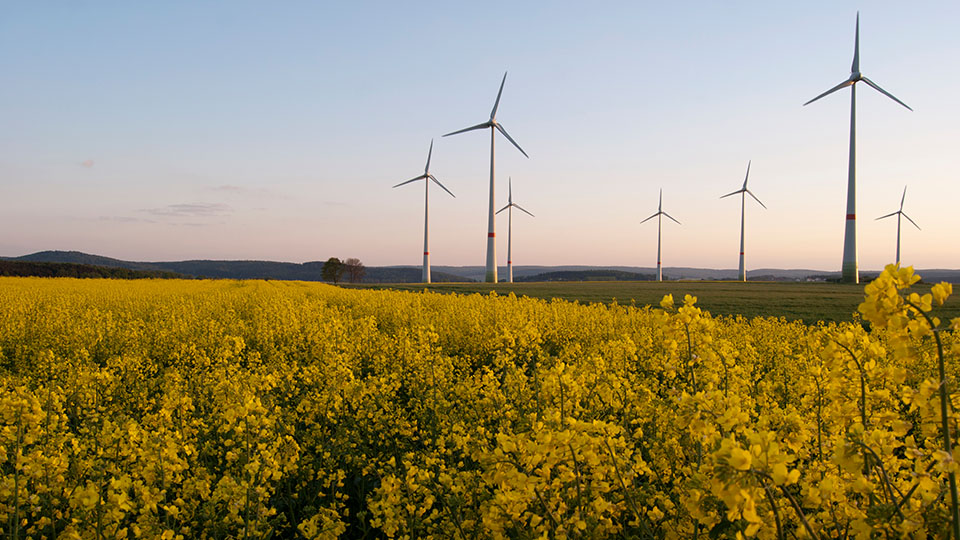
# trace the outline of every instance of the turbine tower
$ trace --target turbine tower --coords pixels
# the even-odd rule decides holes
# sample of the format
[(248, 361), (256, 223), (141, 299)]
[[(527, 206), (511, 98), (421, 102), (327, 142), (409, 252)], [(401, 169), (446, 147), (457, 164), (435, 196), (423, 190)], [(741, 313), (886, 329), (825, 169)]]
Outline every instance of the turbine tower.
[(748, 194), (755, 200), (766, 210), (766, 206), (747, 188), (751, 161), (748, 161), (748, 165), (744, 182), (741, 189), (720, 197), (721, 199), (727, 197), (737, 194), (741, 194), (741, 223), (740, 240), (739, 263), (739, 271), (738, 273), (740, 281), (746, 281), (745, 260), (744, 238), (745, 214), (745, 196)]
[(901, 226), (901, 216), (905, 218), (919, 230), (921, 230), (919, 226), (908, 216), (903, 211), (904, 199), (905, 201), (906, 185), (903, 192), (903, 193), (899, 210), (875, 219), (878, 220), (897, 215), (897, 225), (896, 263), (899, 264), (901, 260), (900, 256)]
[(859, 283), (856, 234), (856, 183), (855, 164), (856, 160), (855, 129), (856, 94), (855, 84), (861, 81), (910, 110), (911, 108), (862, 74), (859, 69), (859, 13), (857, 13), (854, 57), (849, 78), (804, 104), (807, 105), (843, 88), (849, 86), (851, 90), (850, 134), (846, 215), (842, 269), (842, 281)]
[(641, 224), (655, 217), (658, 217), (658, 236), (657, 259), (657, 281), (662, 281), (661, 250), (661, 228), (662, 216), (665, 216), (679, 224), (681, 223), (665, 212), (662, 211), (662, 190), (661, 188), (658, 208), (658, 212), (652, 215), (641, 222)]
[(429, 243), (429, 185), (431, 180), (453, 197), (456, 197), (447, 188), (440, 183), (434, 175), (430, 174), (429, 169), (432, 154), (433, 140), (431, 140), (430, 148), (428, 152), (428, 157), (423, 174), (409, 180), (393, 186), (393, 188), (399, 187), (419, 180), (425, 180), (425, 201), (424, 234), (423, 265), (422, 279), (424, 283), (431, 283)]
[(512, 209), (516, 208), (532, 217), (536, 217), (534, 215), (512, 201), (512, 178), (510, 178), (508, 184), (509, 188), (508, 197), (508, 205), (507, 205), (496, 212), (497, 215), (505, 210), (508, 210), (508, 242), (507, 263), (509, 282), (513, 284), (512, 249)]
[(444, 137), (479, 129), (490, 128), (490, 176), (489, 199), (487, 245), (486, 258), (486, 269), (485, 282), (497, 283), (496, 249), (495, 234), (495, 151), (495, 132), (498, 131), (520, 151), (526, 157), (530, 158), (495, 118), (507, 74), (505, 71), (497, 97), (488, 121), (466, 128), (443, 135)]

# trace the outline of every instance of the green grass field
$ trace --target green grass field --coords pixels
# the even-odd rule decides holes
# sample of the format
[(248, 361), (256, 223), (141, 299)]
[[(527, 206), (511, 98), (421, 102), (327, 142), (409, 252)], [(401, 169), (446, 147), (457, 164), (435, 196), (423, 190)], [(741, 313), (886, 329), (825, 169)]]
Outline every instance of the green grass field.
[[(857, 285), (825, 283), (769, 282), (746, 282), (671, 281), (666, 282), (551, 282), (500, 284), (470, 283), (347, 285), (351, 287), (418, 291), (429, 290), (434, 292), (467, 294), (476, 293), (486, 294), (492, 292), (547, 299), (555, 298), (586, 303), (613, 303), (657, 306), (664, 295), (673, 294), (676, 303), (680, 304), (686, 293), (698, 297), (697, 305), (715, 315), (770, 316), (813, 323), (817, 321), (850, 321), (864, 297), (864, 283)], [(960, 290), (940, 308), (936, 308), (934, 314), (945, 320), (960, 316)], [(914, 291), (922, 294), (928, 292), (932, 284), (921, 284), (914, 285)]]

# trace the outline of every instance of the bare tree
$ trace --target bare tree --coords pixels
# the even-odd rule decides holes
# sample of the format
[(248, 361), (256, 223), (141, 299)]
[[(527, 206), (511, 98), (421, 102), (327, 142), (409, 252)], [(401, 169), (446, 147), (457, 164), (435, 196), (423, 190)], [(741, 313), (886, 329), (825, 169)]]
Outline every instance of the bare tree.
[(344, 268), (347, 275), (347, 279), (352, 283), (357, 283), (362, 281), (365, 275), (366, 269), (362, 262), (356, 258), (348, 258), (344, 263)]

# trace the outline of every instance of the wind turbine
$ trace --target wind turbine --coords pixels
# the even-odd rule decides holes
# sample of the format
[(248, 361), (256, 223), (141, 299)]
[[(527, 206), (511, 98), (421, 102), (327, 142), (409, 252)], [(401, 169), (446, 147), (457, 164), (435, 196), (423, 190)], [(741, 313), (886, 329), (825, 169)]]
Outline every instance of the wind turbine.
[(859, 283), (856, 234), (856, 199), (855, 164), (856, 160), (855, 143), (855, 121), (856, 99), (855, 84), (861, 81), (910, 110), (911, 108), (862, 74), (859, 69), (859, 11), (857, 17), (854, 57), (849, 78), (804, 104), (805, 106), (847, 86), (851, 88), (850, 142), (849, 149), (848, 180), (842, 273), (842, 280), (848, 282)]
[(533, 217), (536, 217), (534, 215), (512, 201), (512, 178), (510, 178), (508, 184), (509, 188), (508, 205), (507, 205), (496, 212), (497, 215), (505, 210), (508, 210), (508, 242), (507, 263), (509, 282), (513, 284), (512, 251), (512, 209), (516, 208)]
[(432, 139), (428, 153), (428, 157), (423, 174), (409, 180), (393, 186), (393, 188), (399, 187), (419, 180), (425, 180), (425, 206), (424, 229), (423, 268), (422, 278), (424, 283), (431, 283), (431, 279), (429, 251), (429, 185), (431, 180), (453, 197), (456, 197), (447, 188), (440, 183), (434, 175), (430, 174), (429, 168), (432, 155), (433, 141)]
[(497, 283), (496, 249), (495, 234), (495, 151), (495, 132), (499, 131), (526, 157), (530, 158), (495, 118), (507, 74), (505, 71), (497, 97), (488, 121), (466, 128), (443, 135), (444, 137), (479, 129), (490, 128), (490, 178), (487, 242), (486, 261), (486, 269), (485, 282)]
[(896, 215), (898, 219), (897, 234), (896, 263), (900, 264), (900, 242), (901, 236), (900, 232), (901, 216), (905, 218), (919, 230), (921, 230), (919, 226), (908, 216), (903, 211), (903, 206), (905, 198), (906, 186), (905, 187), (903, 193), (899, 210), (875, 219), (878, 220)]
[(661, 252), (661, 228), (662, 216), (665, 216), (672, 220), (678, 224), (682, 224), (667, 213), (662, 211), (662, 188), (660, 191), (660, 196), (658, 208), (658, 212), (652, 215), (641, 222), (641, 224), (655, 217), (658, 217), (658, 237), (657, 260), (657, 281), (662, 281)]
[(748, 165), (744, 182), (741, 189), (730, 193), (721, 197), (721, 199), (727, 197), (737, 194), (741, 194), (741, 228), (740, 241), (739, 264), (739, 280), (746, 281), (744, 240), (745, 210), (745, 196), (748, 194), (762, 206), (766, 209), (766, 206), (747, 188), (747, 184), (749, 176), (751, 161), (748, 161)]

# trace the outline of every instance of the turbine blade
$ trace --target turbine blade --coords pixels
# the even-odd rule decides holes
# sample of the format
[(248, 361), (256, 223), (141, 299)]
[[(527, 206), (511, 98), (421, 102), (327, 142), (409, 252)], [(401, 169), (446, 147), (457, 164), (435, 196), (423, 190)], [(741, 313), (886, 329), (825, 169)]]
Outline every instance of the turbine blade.
[(749, 160), (748, 162), (748, 166), (746, 172), (745, 179), (743, 185), (743, 189), (746, 190), (749, 176), (750, 168), (752, 161), (753, 160)]
[(398, 184), (393, 186), (393, 188), (399, 187), (419, 180), (427, 178), (427, 175), (421, 175), (416, 177)]
[(910, 217), (903, 213), (901, 213), (903, 216), (904, 217), (914, 225), (918, 230), (922, 230)]
[(531, 216), (531, 217), (535, 217), (533, 214), (520, 206), (516, 204), (513, 204), (514, 207), (518, 209)]
[(434, 143), (433, 139), (431, 139), (430, 148), (429, 147), (428, 157), (425, 168), (425, 174), (429, 175), (429, 167), (432, 155), (433, 141)]
[(466, 128), (443, 135), (444, 138), (451, 135), (463, 133), (469, 131), (491, 127), (490, 122), (485, 122), (480, 124), (479, 124)]
[(757, 198), (751, 191), (747, 190), (746, 189), (746, 193), (750, 195), (757, 202), (764, 208), (767, 209), (767, 208), (764, 203)]
[(495, 211), (495, 215), (500, 213), (506, 210), (512, 206), (511, 204), (508, 204), (496, 212)]
[(498, 107), (507, 74), (505, 71), (501, 84), (495, 103), (490, 115), (490, 121), (494, 121)]
[(656, 217), (662, 213), (658, 211), (658, 212), (654, 214), (640, 222), (640, 224), (644, 223), (655, 217)]
[(807, 102), (802, 105), (806, 106), (830, 94), (847, 86), (854, 84), (854, 81), (846, 80), (841, 83), (821, 94)]
[(857, 12), (856, 24), (855, 43), (855, 51), (854, 55), (851, 69), (851, 73), (859, 73), (859, 12)]
[(902, 197), (901, 201), (900, 210), (902, 211), (905, 199), (905, 195), (907, 187), (905, 186)]
[(495, 123), (494, 126), (514, 145), (525, 157), (530, 158), (526, 153), (514, 140), (499, 123)]
[(721, 199), (724, 198), (737, 194), (743, 193), (746, 190), (742, 189), (727, 194), (720, 197)]
[(429, 174), (429, 178), (439, 186), (445, 191), (453, 197), (456, 198), (456, 196), (448, 189), (441, 183), (437, 180), (435, 176)]
[(677, 223), (682, 225), (680, 222), (665, 212), (663, 212), (663, 215), (667, 217)]
[(866, 77), (861, 77), (863, 81), (870, 86), (906, 108), (911, 111), (913, 111), (913, 109), (891, 94), (883, 89), (878, 85)]
[(512, 204), (512, 177), (508, 177), (508, 188), (509, 186), (508, 202)]
[(901, 213), (901, 212), (897, 211), (899, 212), (895, 212), (876, 218), (875, 219), (875, 220), (879, 220), (890, 217), (894, 216)]

